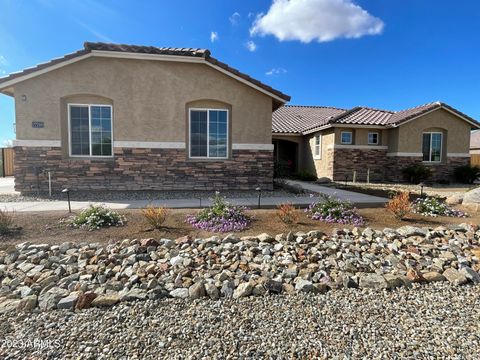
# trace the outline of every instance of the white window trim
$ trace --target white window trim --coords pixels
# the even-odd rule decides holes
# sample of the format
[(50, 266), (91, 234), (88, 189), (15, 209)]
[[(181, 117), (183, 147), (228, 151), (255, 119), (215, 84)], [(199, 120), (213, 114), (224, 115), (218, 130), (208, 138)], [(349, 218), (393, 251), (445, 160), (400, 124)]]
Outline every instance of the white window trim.
[[(113, 106), (109, 104), (86, 104), (72, 103), (68, 103), (68, 128), (69, 156), (75, 158), (113, 158), (114, 156), (113, 147), (114, 143), (113, 124), (114, 120), (113, 111)], [(109, 107), (111, 111), (111, 155), (92, 155), (91, 127), (91, 112), (90, 107), (95, 106)], [(71, 128), (71, 106), (79, 106), (88, 107), (89, 125), (89, 149), (90, 155), (72, 155)]]
[[(340, 137), (340, 142), (341, 144), (345, 144), (348, 145), (353, 143), (353, 132), (351, 131), (342, 131)], [(347, 134), (347, 133), (350, 134), (350, 142), (344, 142), (342, 138), (344, 133)]]
[[(229, 157), (229, 110), (221, 108), (189, 108), (188, 137), (189, 159), (200, 160), (221, 160), (228, 159)], [(225, 111), (227, 115), (227, 123), (226, 132), (227, 136), (226, 147), (226, 157), (213, 157), (209, 156), (209, 122), (210, 124), (209, 113), (211, 111)], [(191, 115), (192, 111), (207, 111), (207, 157), (193, 156), (191, 154)]]
[[(378, 132), (368, 132), (367, 139), (368, 146), (369, 145), (378, 145), (379, 143), (380, 137), (380, 133)], [(377, 141), (375, 142), (370, 142), (369, 138), (371, 134), (376, 134), (377, 136)]]
[(435, 134), (439, 134), (440, 136), (441, 141), (440, 144), (440, 160), (436, 161), (428, 160), (422, 160), (423, 163), (440, 163), (442, 162), (443, 144), (443, 133), (441, 132), (423, 132), (422, 135), (422, 159), (423, 157), (423, 135), (425, 134), (429, 134), (430, 136), (430, 144), (429, 155), (429, 159), (431, 159), (432, 151), (432, 135)]
[[(314, 136), (314, 159), (321, 159), (322, 157), (322, 135), (320, 134), (318, 134)], [(319, 139), (319, 143), (317, 146), (317, 137)], [(317, 155), (317, 151), (318, 149), (318, 153)]]

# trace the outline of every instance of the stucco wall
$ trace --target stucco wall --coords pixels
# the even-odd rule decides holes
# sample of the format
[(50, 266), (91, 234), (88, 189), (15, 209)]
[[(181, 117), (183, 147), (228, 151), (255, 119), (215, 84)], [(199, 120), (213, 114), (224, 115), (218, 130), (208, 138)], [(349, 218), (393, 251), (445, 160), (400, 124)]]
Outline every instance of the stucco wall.
[[(317, 133), (310, 134), (304, 137), (306, 151), (304, 153), (304, 160), (305, 169), (313, 173), (318, 177), (332, 177), (332, 165), (333, 159), (332, 152), (327, 150), (334, 144), (334, 129), (328, 129)], [(314, 157), (315, 139), (315, 135), (320, 134), (322, 135), (321, 148), (321, 158), (319, 159)]]
[(458, 153), (467, 154), (469, 151), (470, 135), (471, 125), (447, 111), (443, 109), (439, 109), (410, 122), (400, 126), (396, 129), (388, 130), (392, 132), (390, 138), (397, 139), (390, 142), (389, 152), (422, 153), (422, 133), (426, 131), (442, 131), (444, 135), (443, 143), (444, 153)]
[[(214, 100), (215, 104), (222, 103), (231, 108), (231, 139), (232, 143), (271, 144), (271, 130), (272, 98), (203, 64), (194, 64), (174, 62), (103, 58), (89, 58), (28, 80), (15, 85), (17, 139), (26, 140), (65, 140), (66, 105), (68, 101), (89, 102), (99, 103), (98, 99), (104, 98), (105, 102), (113, 105), (113, 132), (114, 140), (130, 141), (187, 142), (186, 104), (193, 101), (206, 100), (204, 104), (195, 104), (207, 106)], [(31, 125), (32, 121), (43, 121), (45, 125), (44, 129), (33, 129)], [(26, 95), (26, 101), (22, 101), (22, 95)]]
[(357, 128), (351, 128), (335, 127), (335, 144), (341, 144), (341, 132), (348, 131), (352, 132), (353, 141), (352, 144), (355, 145), (368, 145), (368, 133), (375, 132), (379, 134), (379, 145), (384, 146), (388, 145), (388, 130), (382, 129)]

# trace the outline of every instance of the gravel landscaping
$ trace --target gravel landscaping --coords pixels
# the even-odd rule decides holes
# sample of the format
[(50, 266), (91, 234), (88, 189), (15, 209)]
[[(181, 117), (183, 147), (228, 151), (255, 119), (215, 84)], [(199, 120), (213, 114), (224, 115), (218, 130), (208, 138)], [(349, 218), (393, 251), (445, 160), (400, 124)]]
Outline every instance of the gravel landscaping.
[[(72, 190), (70, 196), (72, 201), (112, 202), (119, 201), (150, 200), (200, 199), (205, 200), (211, 198), (215, 195), (215, 191), (76, 191)], [(0, 202), (51, 201), (66, 200), (66, 195), (55, 191), (50, 198), (48, 193), (44, 193), (28, 195), (23, 196), (19, 194), (0, 194)], [(258, 198), (258, 192), (254, 190), (252, 191), (222, 191), (221, 195), (231, 199), (236, 198)], [(301, 196), (305, 194), (296, 194), (284, 189), (276, 189), (272, 191), (262, 191), (262, 197), (284, 197)]]
[[(106, 309), (89, 309), (79, 312), (58, 311), (0, 315), (1, 346), (0, 355), (3, 359), (49, 358), (102, 359), (160, 359), (200, 359), (205, 358), (228, 359), (259, 359), (368, 358), (421, 358), (478, 359), (480, 355), (480, 303), (478, 286), (455, 287), (445, 283), (433, 283), (388, 291), (344, 289), (320, 295), (305, 294), (253, 297), (236, 300), (197, 300), (188, 302), (173, 299), (125, 303)], [(44, 348), (37, 345), (42, 340)]]
[(128, 239), (106, 245), (98, 243), (18, 244), (14, 251), (0, 252), (0, 334), (4, 334), (0, 346), (0, 355), (7, 359), (43, 356), (54, 358), (156, 358), (160, 357), (177, 358), (329, 358), (333, 356), (413, 358), (423, 357), (478, 358), (480, 341), (480, 231), (476, 225), (460, 224), (447, 227), (425, 228), (406, 226), (396, 229), (336, 229), (329, 235), (316, 231), (238, 237), (234, 234), (197, 239), (187, 236), (176, 239)]

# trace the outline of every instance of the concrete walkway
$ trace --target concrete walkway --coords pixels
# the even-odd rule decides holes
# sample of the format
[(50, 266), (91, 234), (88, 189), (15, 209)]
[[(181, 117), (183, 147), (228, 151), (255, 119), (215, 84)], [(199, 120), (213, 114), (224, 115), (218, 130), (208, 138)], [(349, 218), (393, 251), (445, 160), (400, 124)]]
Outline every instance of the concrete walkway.
[(14, 194), (16, 193), (14, 189), (14, 177), (4, 177), (6, 178), (0, 177), (0, 194)]
[[(302, 186), (305, 190), (318, 193), (323, 193), (336, 196), (342, 199), (351, 201), (358, 207), (371, 207), (382, 206), (388, 199), (347, 191), (334, 189), (314, 184), (297, 181), (287, 181), (292, 185)], [(158, 206), (164, 206), (170, 208), (200, 208), (200, 199), (172, 199), (170, 200), (159, 200), (155, 201), (143, 200), (104, 202), (101, 203), (113, 209), (136, 209), (143, 208), (149, 205)], [(64, 211), (68, 211), (68, 205), (67, 201), (39, 201), (35, 202), (0, 202), (0, 209), (6, 209), (10, 211), (21, 212)], [(274, 208), (279, 204), (288, 202), (300, 207), (306, 207), (314, 200), (308, 195), (306, 196), (272, 197), (266, 197), (261, 199), (261, 208)], [(258, 198), (239, 198), (227, 199), (233, 204), (246, 206), (252, 208), (257, 208), (258, 204)], [(94, 202), (84, 201), (72, 201), (71, 206), (73, 211), (77, 211), (82, 209)], [(202, 207), (209, 206), (211, 201), (205, 198), (201, 204)]]

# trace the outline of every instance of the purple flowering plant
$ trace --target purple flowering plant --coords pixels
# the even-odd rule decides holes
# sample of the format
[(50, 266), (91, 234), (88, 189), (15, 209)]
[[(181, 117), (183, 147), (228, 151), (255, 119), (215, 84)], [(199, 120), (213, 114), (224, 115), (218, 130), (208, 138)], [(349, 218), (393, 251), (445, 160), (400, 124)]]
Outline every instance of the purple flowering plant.
[(336, 197), (324, 194), (319, 194), (318, 198), (312, 203), (309, 206), (305, 211), (311, 219), (330, 223), (334, 223), (358, 226), (363, 226), (365, 222), (362, 216), (358, 214), (357, 210), (350, 202), (341, 200)]
[(213, 232), (237, 232), (245, 229), (251, 224), (251, 218), (243, 212), (248, 209), (245, 207), (233, 205), (226, 201), (227, 200), (217, 192), (216, 193), (212, 200), (212, 206), (201, 210), (197, 215), (188, 215), (185, 221), (196, 228)]

